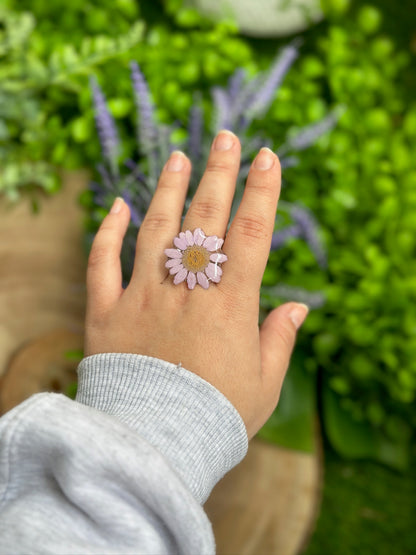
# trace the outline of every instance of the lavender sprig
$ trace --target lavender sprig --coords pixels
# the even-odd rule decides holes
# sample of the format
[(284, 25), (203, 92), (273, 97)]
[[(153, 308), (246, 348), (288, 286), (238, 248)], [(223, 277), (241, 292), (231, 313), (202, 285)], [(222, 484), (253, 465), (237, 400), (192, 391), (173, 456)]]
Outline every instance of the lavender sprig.
[(119, 176), (118, 161), (118, 157), (120, 153), (120, 143), (119, 138), (114, 120), (108, 109), (105, 96), (98, 83), (97, 79), (92, 75), (90, 78), (90, 87), (92, 92), (96, 124), (104, 160), (108, 162), (112, 176), (117, 179)]
[(277, 154), (282, 157), (284, 157), (288, 151), (302, 151), (314, 144), (319, 138), (332, 129), (333, 129), (340, 117), (344, 111), (343, 106), (339, 106), (317, 122), (308, 125), (300, 129), (294, 134), (288, 138), (284, 144), (277, 150)]
[(263, 116), (269, 108), (281, 83), (295, 60), (298, 56), (298, 47), (299, 42), (293, 42), (292, 44), (284, 48), (281, 53), (277, 58), (271, 68), (262, 78), (264, 82), (262, 86), (255, 96), (251, 99), (251, 103), (245, 108), (250, 121)]
[(201, 159), (203, 146), (202, 142), (203, 136), (203, 126), (204, 126), (202, 105), (202, 98), (200, 94), (196, 94), (194, 97), (194, 101), (190, 111), (188, 130), (188, 152), (191, 160), (197, 160)]
[(319, 265), (324, 269), (327, 265), (327, 258), (319, 235), (318, 228), (319, 230), (318, 224), (314, 216), (310, 210), (297, 204), (290, 204), (290, 212), (294, 221), (301, 229), (302, 236), (305, 238), (311, 250), (314, 254)]
[(239, 93), (243, 86), (244, 80), (246, 75), (246, 71), (242, 68), (238, 68), (233, 74), (230, 78), (228, 84), (228, 97), (230, 101), (231, 105), (233, 105)]
[(293, 224), (273, 233), (272, 237), (271, 248), (272, 251), (277, 250), (283, 247), (286, 243), (292, 239), (296, 238), (300, 238), (302, 235), (302, 230), (301, 226), (297, 224)]
[(261, 291), (262, 306), (267, 305), (271, 308), (275, 306), (276, 299), (279, 299), (299, 302), (307, 304), (310, 309), (316, 309), (322, 307), (325, 303), (325, 296), (322, 292), (316, 291), (309, 291), (305, 289), (285, 284), (280, 284), (275, 286), (262, 286)]
[(212, 87), (211, 93), (213, 100), (215, 113), (215, 117), (213, 122), (213, 126), (216, 133), (222, 129), (231, 129), (230, 112), (231, 107), (227, 93), (223, 88), (217, 87)]
[(149, 170), (149, 176), (155, 189), (158, 176), (158, 162), (156, 150), (158, 139), (158, 131), (155, 122), (154, 109), (147, 83), (137, 63), (133, 60), (130, 64), (132, 81), (135, 101), (137, 110), (138, 120), (136, 125), (138, 145), (142, 153), (148, 156)]

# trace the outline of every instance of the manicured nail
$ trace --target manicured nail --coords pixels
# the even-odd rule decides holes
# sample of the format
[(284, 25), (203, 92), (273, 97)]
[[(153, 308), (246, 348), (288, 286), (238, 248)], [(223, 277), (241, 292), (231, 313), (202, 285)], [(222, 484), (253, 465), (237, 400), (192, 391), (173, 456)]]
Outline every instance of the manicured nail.
[(223, 131), (220, 131), (215, 139), (214, 144), (214, 149), (217, 150), (230, 150), (234, 143), (234, 139), (235, 135), (230, 131), (226, 130), (221, 130)]
[(267, 170), (271, 169), (274, 164), (276, 157), (274, 153), (267, 147), (260, 148), (260, 150), (254, 161), (254, 168), (261, 170)]
[(184, 167), (185, 157), (184, 153), (180, 151), (173, 151), (171, 154), (166, 167), (167, 170), (173, 172), (177, 172), (181, 171)]
[(305, 304), (301, 303), (297, 303), (290, 311), (288, 315), (291, 320), (297, 329), (299, 329), (303, 323), (309, 311), (309, 307)]
[(111, 214), (118, 214), (121, 210), (122, 207), (124, 203), (124, 201), (122, 197), (117, 197), (114, 202), (111, 208), (110, 213)]

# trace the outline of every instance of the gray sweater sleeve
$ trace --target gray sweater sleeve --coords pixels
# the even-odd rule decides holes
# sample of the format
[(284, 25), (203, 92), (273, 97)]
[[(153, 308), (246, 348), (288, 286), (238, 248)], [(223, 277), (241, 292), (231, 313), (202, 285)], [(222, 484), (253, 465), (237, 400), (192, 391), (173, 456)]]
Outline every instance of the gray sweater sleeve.
[(243, 421), (231, 403), (209, 383), (181, 367), (153, 358), (129, 354), (107, 353), (84, 358), (79, 367), (79, 384), (76, 402), (61, 395), (45, 393), (33, 396), (0, 419), (0, 553), (11, 554), (116, 554), (207, 554), (215, 552), (215, 544), (210, 523), (202, 507), (216, 482), (246, 455), (248, 441)]

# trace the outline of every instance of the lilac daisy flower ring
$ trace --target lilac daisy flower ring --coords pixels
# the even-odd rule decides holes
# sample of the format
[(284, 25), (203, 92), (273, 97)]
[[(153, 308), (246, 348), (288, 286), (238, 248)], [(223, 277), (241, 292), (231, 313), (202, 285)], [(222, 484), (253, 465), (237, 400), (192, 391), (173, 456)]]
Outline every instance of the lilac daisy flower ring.
[(207, 236), (199, 227), (193, 231), (187, 230), (183, 232), (173, 239), (174, 248), (169, 248), (164, 251), (168, 259), (165, 265), (171, 275), (174, 275), (173, 283), (176, 285), (186, 280), (188, 288), (192, 290), (198, 284), (205, 289), (208, 289), (210, 282), (219, 283), (222, 275), (222, 269), (220, 265), (228, 259), (226, 255), (219, 251), (225, 240), (214, 236)]

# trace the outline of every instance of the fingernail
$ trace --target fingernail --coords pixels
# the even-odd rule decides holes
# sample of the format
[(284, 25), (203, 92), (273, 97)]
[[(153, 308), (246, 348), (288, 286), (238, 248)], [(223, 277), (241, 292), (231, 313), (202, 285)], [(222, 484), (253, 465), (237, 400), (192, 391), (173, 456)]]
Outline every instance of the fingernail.
[(290, 311), (288, 315), (291, 320), (297, 329), (299, 329), (303, 323), (309, 311), (309, 307), (305, 304), (301, 303), (296, 303), (294, 307)]
[(271, 169), (274, 164), (276, 157), (274, 153), (267, 147), (260, 148), (260, 150), (254, 161), (254, 168), (261, 170), (267, 170)]
[(124, 203), (124, 201), (122, 197), (117, 197), (114, 202), (111, 208), (110, 213), (111, 214), (118, 214), (121, 210), (122, 207)]
[(234, 137), (235, 137), (233, 133), (227, 130), (223, 130), (218, 133), (218, 134), (214, 142), (214, 149), (217, 150), (230, 150), (234, 143)]
[(166, 167), (167, 170), (173, 172), (177, 172), (181, 171), (184, 167), (185, 156), (183, 152), (179, 151), (175, 151), (171, 153), (171, 154)]

